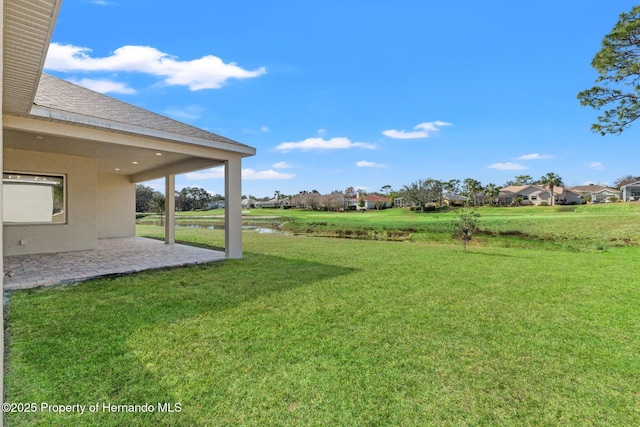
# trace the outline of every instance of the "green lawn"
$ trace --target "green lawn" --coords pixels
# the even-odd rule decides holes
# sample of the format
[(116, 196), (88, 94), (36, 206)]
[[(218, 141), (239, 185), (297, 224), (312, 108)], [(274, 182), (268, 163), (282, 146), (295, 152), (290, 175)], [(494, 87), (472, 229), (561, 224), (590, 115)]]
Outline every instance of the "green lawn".
[[(528, 249), (536, 248), (570, 250), (599, 250), (623, 246), (640, 246), (640, 202), (573, 206), (499, 208), (479, 207), (481, 232), (476, 235), (476, 243), (486, 246), (513, 247)], [(411, 212), (407, 209), (389, 209), (381, 211), (357, 212), (324, 212), (301, 210), (263, 209), (243, 210), (245, 223), (255, 225), (277, 226), (294, 233), (321, 236), (387, 240), (408, 240), (435, 243), (451, 243), (451, 225), (456, 216), (455, 210), (425, 213)], [(201, 212), (182, 212), (177, 214), (177, 223), (223, 224), (223, 210)]]
[[(453, 214), (408, 214), (399, 210), (344, 215), (353, 227), (421, 227), (409, 241), (399, 242), (244, 233), (245, 258), (192, 267), (149, 272), (70, 286), (10, 293), (7, 311), (7, 346), (6, 401), (58, 404), (136, 404), (181, 403), (180, 413), (94, 413), (57, 415), (52, 413), (6, 414), (7, 425), (87, 426), (312, 425), (322, 426), (525, 425), (640, 425), (640, 301), (638, 264), (640, 248), (630, 241), (619, 244), (615, 224), (632, 229), (637, 240), (638, 210), (610, 209), (530, 211), (501, 209), (482, 211), (484, 226), (494, 232), (527, 225), (527, 236), (483, 235), (467, 254), (451, 239), (435, 244), (428, 238), (430, 227), (449, 223)], [(222, 231), (179, 228), (177, 239), (219, 247), (224, 243)], [(309, 223), (338, 221), (334, 215), (313, 216), (296, 220)], [(161, 227), (139, 226), (139, 234), (161, 236)], [(595, 232), (598, 238), (580, 237)]]

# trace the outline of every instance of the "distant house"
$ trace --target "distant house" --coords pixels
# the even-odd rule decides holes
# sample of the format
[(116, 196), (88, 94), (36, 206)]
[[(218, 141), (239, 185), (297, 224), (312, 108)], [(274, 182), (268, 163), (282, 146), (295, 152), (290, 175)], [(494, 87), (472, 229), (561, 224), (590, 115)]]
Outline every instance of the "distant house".
[(291, 204), (290, 200), (286, 198), (275, 198), (265, 201), (255, 202), (255, 207), (260, 208), (282, 208), (289, 207)]
[[(363, 196), (350, 199), (349, 202), (349, 207), (353, 209), (354, 208), (359, 210), (364, 209), (382, 209), (389, 208), (393, 206), (391, 198), (375, 195), (363, 195)], [(365, 207), (360, 207), (360, 201), (363, 197), (365, 203)]]
[(636, 201), (640, 200), (640, 180), (635, 182), (631, 183), (621, 187), (622, 193), (622, 197), (623, 201)]
[(617, 198), (618, 200), (622, 199), (622, 191), (599, 185), (592, 184), (588, 185), (569, 187), (569, 190), (582, 196), (583, 200), (590, 199), (592, 203), (600, 203), (609, 201), (613, 197)]
[(254, 207), (255, 207), (256, 200), (249, 198), (243, 198), (241, 202), (242, 209), (248, 209)]
[(443, 193), (443, 197), (444, 203), (447, 206), (461, 206), (465, 204), (467, 202), (468, 198), (464, 196), (457, 195), (452, 193)]
[[(551, 195), (549, 189), (539, 185), (528, 185), (524, 186), (508, 186), (501, 189), (498, 196), (498, 204), (509, 206), (515, 204), (519, 198), (521, 205), (534, 205), (536, 206), (544, 204), (551, 205)], [(579, 194), (562, 187), (554, 187), (554, 204), (580, 204), (582, 201)]]
[(410, 200), (402, 197), (398, 197), (394, 199), (393, 203), (394, 207), (403, 208), (408, 207), (412, 207), (416, 204)]
[[(443, 205), (446, 206), (462, 206), (467, 202), (468, 198), (464, 196), (458, 195), (451, 193), (443, 193), (442, 197)], [(393, 202), (393, 206), (401, 208), (409, 207), (416, 207), (417, 205), (415, 202), (403, 197), (397, 197)], [(430, 203), (426, 204), (429, 205), (438, 206), (438, 201), (435, 200)]]
[(207, 210), (216, 209), (221, 209), (225, 208), (225, 200), (215, 200), (217, 201), (212, 201), (206, 204), (206, 208)]

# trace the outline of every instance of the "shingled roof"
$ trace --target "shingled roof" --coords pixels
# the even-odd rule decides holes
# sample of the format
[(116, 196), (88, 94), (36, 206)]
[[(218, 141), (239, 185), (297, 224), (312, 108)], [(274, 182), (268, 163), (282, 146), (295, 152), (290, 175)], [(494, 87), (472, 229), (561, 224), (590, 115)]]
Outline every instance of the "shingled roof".
[(149, 111), (110, 97), (47, 74), (43, 73), (41, 77), (34, 101), (34, 106), (79, 115), (91, 117), (100, 120), (104, 120), (167, 133), (182, 136), (247, 148), (251, 147), (230, 139)]
[(620, 192), (619, 190), (612, 188), (604, 186), (592, 184), (591, 185), (575, 186), (569, 188), (569, 190), (576, 192), (583, 193), (595, 193), (603, 191), (607, 191)]

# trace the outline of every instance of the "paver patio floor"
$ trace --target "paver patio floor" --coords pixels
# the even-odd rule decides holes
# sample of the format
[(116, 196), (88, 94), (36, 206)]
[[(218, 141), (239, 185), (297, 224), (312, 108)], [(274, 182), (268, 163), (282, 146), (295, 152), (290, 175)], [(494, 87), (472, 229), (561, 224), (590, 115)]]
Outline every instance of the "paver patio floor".
[(4, 258), (4, 289), (11, 290), (77, 282), (108, 275), (138, 272), (144, 270), (203, 263), (224, 260), (226, 256), (224, 252), (178, 244), (167, 245), (160, 241), (139, 237), (127, 237), (125, 238), (116, 238), (98, 239), (98, 249), (46, 254), (9, 256)]

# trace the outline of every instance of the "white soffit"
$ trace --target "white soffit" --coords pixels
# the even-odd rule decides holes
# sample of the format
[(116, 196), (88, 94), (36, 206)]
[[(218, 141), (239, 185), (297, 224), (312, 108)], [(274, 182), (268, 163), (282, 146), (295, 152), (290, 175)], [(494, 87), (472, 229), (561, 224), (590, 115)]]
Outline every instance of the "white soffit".
[(4, 0), (4, 51), (3, 112), (20, 115), (27, 115), (31, 109), (55, 23), (62, 0)]

